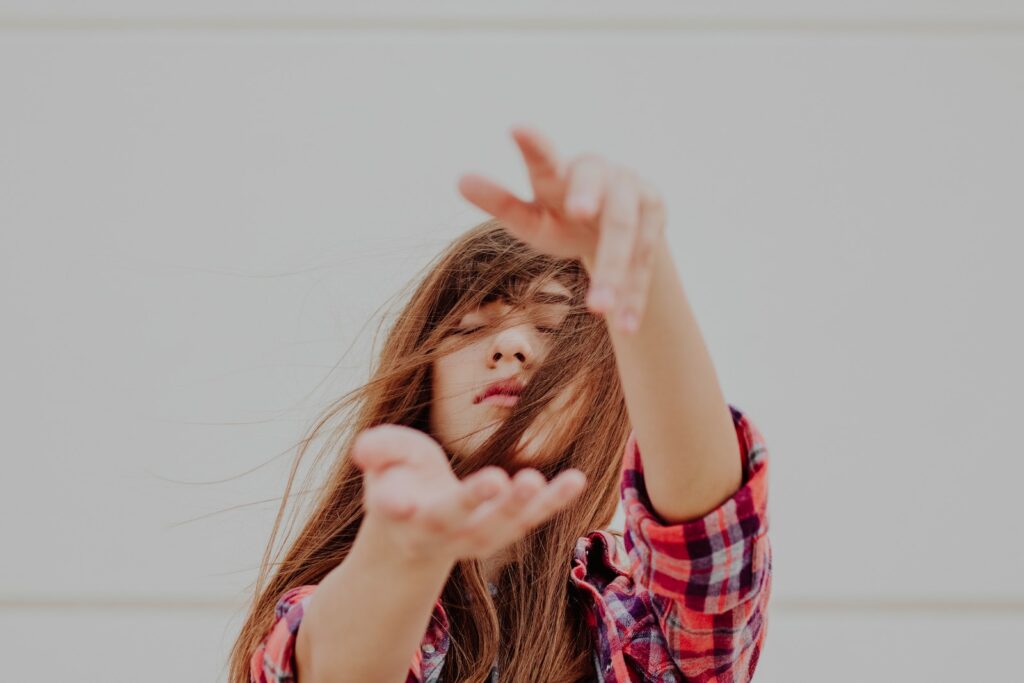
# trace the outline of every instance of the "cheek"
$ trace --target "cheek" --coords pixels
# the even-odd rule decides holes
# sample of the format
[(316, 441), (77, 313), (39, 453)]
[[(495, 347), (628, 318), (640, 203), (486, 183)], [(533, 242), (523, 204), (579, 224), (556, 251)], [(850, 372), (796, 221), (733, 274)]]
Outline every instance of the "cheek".
[(451, 355), (440, 358), (435, 362), (432, 369), (432, 377), (433, 395), (435, 400), (446, 395), (453, 380), (453, 373), (456, 368)]
[(471, 389), (472, 379), (472, 374), (469, 369), (471, 347), (466, 347), (435, 360), (433, 367), (432, 398), (434, 402), (443, 404), (461, 401), (461, 394)]

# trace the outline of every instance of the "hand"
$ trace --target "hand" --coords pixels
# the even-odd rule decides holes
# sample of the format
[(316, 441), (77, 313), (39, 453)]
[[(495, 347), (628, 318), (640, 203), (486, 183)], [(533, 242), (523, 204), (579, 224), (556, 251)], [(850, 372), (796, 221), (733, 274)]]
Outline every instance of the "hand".
[(587, 478), (579, 469), (569, 468), (548, 481), (534, 468), (521, 468), (512, 479), (501, 467), (487, 466), (460, 480), (452, 472), (445, 453), (437, 442), (424, 432), (402, 425), (384, 424), (362, 431), (353, 443), (351, 454), (354, 462), (364, 473), (364, 502), (368, 516), (375, 516), (398, 550), (412, 560), (423, 560), (485, 558), (515, 541), (571, 502), (584, 488)]
[(459, 180), (459, 190), (467, 200), (500, 220), (514, 236), (542, 252), (560, 258), (579, 258), (592, 277), (587, 303), (591, 310), (614, 320), (620, 330), (631, 332), (636, 330), (644, 313), (653, 264), (653, 249), (663, 246), (665, 210), (659, 193), (629, 169), (610, 163), (595, 155), (581, 155), (566, 163), (559, 161), (551, 144), (537, 131), (528, 127), (513, 127), (512, 134), (524, 157), (535, 197), (532, 202), (522, 201), (505, 188), (478, 174), (465, 174)]

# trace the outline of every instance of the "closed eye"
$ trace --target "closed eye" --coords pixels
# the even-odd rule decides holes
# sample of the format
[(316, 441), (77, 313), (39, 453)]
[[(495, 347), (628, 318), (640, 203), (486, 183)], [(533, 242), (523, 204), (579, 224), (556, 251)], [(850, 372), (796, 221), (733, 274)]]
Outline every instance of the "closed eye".
[[(472, 328), (456, 328), (451, 331), (452, 334), (465, 335), (470, 335), (484, 328), (483, 326), (479, 326)], [(556, 334), (559, 330), (559, 328), (546, 327), (538, 325), (537, 330), (545, 334)]]

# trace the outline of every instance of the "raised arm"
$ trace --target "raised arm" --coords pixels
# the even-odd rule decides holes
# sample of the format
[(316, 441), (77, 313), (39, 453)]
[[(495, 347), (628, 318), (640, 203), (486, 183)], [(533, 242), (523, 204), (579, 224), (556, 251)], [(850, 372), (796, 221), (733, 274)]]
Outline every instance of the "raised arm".
[(498, 218), (512, 234), (542, 252), (555, 256), (579, 258), (592, 279), (587, 306), (607, 319), (628, 411), (652, 472), (650, 497), (657, 511), (668, 520), (679, 521), (696, 518), (717, 506), (738, 488), (741, 477), (729, 412), (710, 358), (676, 272), (665, 236), (665, 210), (659, 193), (632, 170), (587, 153), (563, 163), (546, 137), (530, 127), (517, 127), (511, 132), (523, 155), (535, 196), (532, 202), (524, 201), (502, 186), (476, 173), (462, 176), (458, 187), (468, 201)]
[[(588, 153), (562, 162), (550, 142), (534, 128), (517, 127), (511, 132), (527, 164), (534, 200), (522, 200), (506, 188), (476, 173), (462, 176), (458, 188), (469, 201), (501, 220), (516, 237), (553, 256), (579, 258), (592, 279), (587, 306), (606, 318), (628, 411), (634, 430), (629, 441), (639, 475), (623, 492), (636, 501), (626, 515), (632, 537), (639, 541), (631, 553), (639, 579), (649, 588), (675, 660), (692, 681), (727, 680), (738, 665), (749, 678), (762, 637), (770, 567), (765, 508), (766, 460), (737, 446), (737, 414), (730, 411), (675, 267), (665, 235), (665, 212), (659, 192), (631, 170)], [(760, 463), (759, 473), (744, 472), (742, 456), (748, 456), (748, 466)]]

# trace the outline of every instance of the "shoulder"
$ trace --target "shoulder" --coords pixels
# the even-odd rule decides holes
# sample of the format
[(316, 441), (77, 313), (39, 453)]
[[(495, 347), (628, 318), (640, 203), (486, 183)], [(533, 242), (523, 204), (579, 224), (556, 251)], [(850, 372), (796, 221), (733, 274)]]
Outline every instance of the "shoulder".
[(317, 587), (316, 583), (292, 588), (282, 593), (275, 604), (274, 621), (270, 631), (264, 637), (250, 657), (250, 679), (262, 683), (277, 681), (292, 680), (296, 669), (295, 652), (297, 633), (310, 597)]
[(301, 585), (287, 590), (281, 594), (275, 606), (275, 617), (280, 618), (285, 617), (287, 620), (290, 615), (293, 621), (299, 621), (304, 610), (309, 600), (309, 596), (315, 591), (318, 586), (317, 584), (310, 584), (306, 585)]

